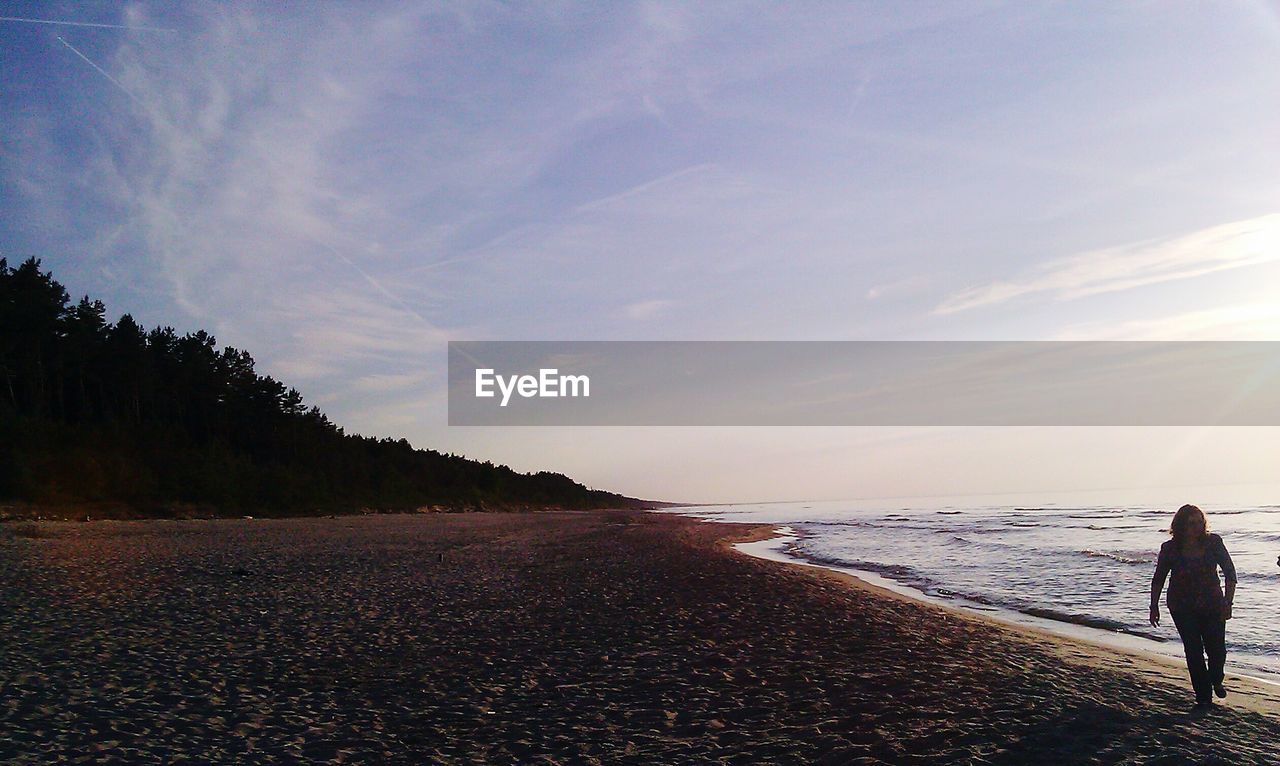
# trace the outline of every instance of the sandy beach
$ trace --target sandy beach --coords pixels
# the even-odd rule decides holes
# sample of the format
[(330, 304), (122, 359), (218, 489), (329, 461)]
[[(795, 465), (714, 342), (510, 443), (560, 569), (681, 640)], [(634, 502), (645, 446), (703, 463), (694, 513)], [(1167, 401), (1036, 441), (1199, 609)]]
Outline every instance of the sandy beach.
[(770, 528), (708, 523), (640, 511), (533, 514), (436, 514), (269, 520), (8, 523), (0, 532), (0, 763), (349, 762), (434, 763), (1273, 763), (1280, 748), (1280, 698), (1274, 689), (1229, 677), (1232, 695), (1208, 714), (1194, 715), (1185, 671), (1160, 661), (923, 605), (817, 568), (757, 560), (733, 551), (728, 542), (768, 535)]

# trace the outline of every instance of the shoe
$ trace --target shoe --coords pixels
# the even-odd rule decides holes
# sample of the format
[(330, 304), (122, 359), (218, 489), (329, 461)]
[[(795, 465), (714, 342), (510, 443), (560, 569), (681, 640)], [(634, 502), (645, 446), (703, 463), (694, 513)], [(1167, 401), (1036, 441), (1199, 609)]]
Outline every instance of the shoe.
[(1195, 711), (1200, 712), (1208, 711), (1214, 707), (1213, 703), (1211, 699), (1205, 699), (1203, 700), (1197, 700), (1195, 707)]
[(1222, 683), (1220, 682), (1213, 685), (1215, 695), (1219, 698), (1225, 698), (1227, 695), (1227, 691)]

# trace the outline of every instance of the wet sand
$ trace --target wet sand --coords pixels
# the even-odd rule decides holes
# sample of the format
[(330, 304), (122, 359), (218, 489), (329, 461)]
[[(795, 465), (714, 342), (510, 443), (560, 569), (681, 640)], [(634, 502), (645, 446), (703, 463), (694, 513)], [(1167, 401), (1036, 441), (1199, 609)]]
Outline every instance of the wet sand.
[(1280, 748), (1280, 704), (1265, 691), (1240, 689), (1208, 715), (1189, 712), (1189, 683), (1167, 664), (958, 614), (840, 579), (827, 571), (756, 560), (730, 550), (723, 538), (767, 535), (767, 528), (706, 524), (674, 516), (633, 512), (419, 515), (276, 520), (0, 524), (0, 762), (227, 762), (560, 763), (1274, 763)]

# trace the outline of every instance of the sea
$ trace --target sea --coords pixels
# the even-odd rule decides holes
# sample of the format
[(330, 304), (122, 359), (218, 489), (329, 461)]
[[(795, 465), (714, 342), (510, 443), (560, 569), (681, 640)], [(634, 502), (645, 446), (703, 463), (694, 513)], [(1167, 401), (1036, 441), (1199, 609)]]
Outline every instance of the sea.
[[(768, 503), (680, 507), (667, 510), (711, 521), (779, 524), (778, 538), (739, 546), (747, 554), (830, 567), (919, 599), (984, 613), (996, 618), (1121, 647), (1181, 658), (1181, 644), (1161, 596), (1161, 626), (1148, 624), (1150, 584), (1158, 551), (1179, 503), (1121, 503), (1077, 496), (1065, 504), (1061, 498), (1016, 502), (1007, 497), (935, 498)], [(1221, 535), (1232, 558), (1239, 581), (1231, 620), (1227, 624), (1228, 671), (1280, 683), (1280, 504), (1193, 502), (1205, 511), (1212, 531)]]

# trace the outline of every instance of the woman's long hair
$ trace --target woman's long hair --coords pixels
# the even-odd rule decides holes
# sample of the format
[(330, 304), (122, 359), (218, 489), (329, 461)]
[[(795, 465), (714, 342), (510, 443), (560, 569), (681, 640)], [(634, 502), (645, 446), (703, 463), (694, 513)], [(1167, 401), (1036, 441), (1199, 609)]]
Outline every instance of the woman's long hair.
[(1207, 519), (1202, 511), (1198, 506), (1187, 504), (1178, 509), (1174, 517), (1169, 530), (1175, 544), (1179, 546), (1183, 545), (1187, 540), (1189, 522), (1193, 517), (1198, 515), (1203, 523), (1202, 539), (1207, 538), (1209, 532)]

